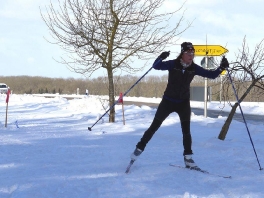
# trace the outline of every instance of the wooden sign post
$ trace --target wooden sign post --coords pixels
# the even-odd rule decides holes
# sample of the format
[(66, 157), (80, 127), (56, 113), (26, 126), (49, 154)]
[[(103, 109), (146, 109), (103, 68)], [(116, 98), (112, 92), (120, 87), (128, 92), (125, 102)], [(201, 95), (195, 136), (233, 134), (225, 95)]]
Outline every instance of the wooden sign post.
[(6, 116), (5, 123), (5, 127), (7, 127), (7, 122), (8, 110), (8, 106), (10, 91), (10, 90), (9, 88), (7, 92), (6, 103)]
[(123, 97), (123, 95), (124, 94), (120, 93), (118, 101), (118, 103), (121, 103), (122, 105), (123, 121), (123, 125), (125, 125), (125, 121), (124, 112)]

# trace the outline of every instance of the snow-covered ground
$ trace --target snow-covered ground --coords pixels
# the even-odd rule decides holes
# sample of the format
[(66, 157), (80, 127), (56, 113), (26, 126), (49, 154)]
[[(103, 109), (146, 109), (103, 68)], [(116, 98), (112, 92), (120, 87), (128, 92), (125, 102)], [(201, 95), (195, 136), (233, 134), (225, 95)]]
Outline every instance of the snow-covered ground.
[[(124, 173), (130, 159), (130, 155), (144, 132), (149, 126), (154, 116), (156, 109), (145, 106), (140, 107), (132, 105), (125, 106), (125, 125), (123, 125), (121, 105), (116, 105), (116, 123), (108, 123), (108, 116), (100, 120), (89, 132), (86, 128), (92, 126), (105, 111), (103, 107), (108, 108), (105, 100), (99, 100), (98, 96), (83, 97), (79, 99), (67, 100), (59, 96), (54, 98), (47, 98), (28, 95), (14, 95), (10, 96), (8, 112), (8, 125), (5, 129), (6, 96), (0, 94), (0, 197), (23, 198), (64, 197), (75, 198), (119, 198), (148, 197), (153, 198), (178, 197), (190, 198), (211, 197), (237, 197), (260, 198), (264, 197), (264, 169), (261, 172), (247, 132), (244, 123), (233, 121), (225, 140), (221, 141), (217, 138), (224, 122), (227, 117), (206, 118), (192, 114), (191, 128), (193, 140), (194, 159), (200, 167), (212, 173), (227, 175), (231, 175), (232, 179), (226, 179), (189, 170), (169, 166), (170, 163), (183, 165), (181, 128), (177, 114), (171, 114), (164, 122), (147, 146), (144, 152), (132, 167), (130, 175)], [(262, 124), (248, 124), (251, 135), (261, 167), (264, 167), (264, 120)], [(244, 113), (264, 115), (264, 103), (243, 103), (241, 103)], [(143, 101), (159, 103), (160, 98), (145, 98), (125, 97), (124, 100)], [(208, 109), (218, 109), (223, 107), (227, 111), (231, 110), (228, 105), (224, 106), (218, 102), (212, 102), (208, 104)], [(203, 108), (204, 103), (191, 101), (191, 106)]]

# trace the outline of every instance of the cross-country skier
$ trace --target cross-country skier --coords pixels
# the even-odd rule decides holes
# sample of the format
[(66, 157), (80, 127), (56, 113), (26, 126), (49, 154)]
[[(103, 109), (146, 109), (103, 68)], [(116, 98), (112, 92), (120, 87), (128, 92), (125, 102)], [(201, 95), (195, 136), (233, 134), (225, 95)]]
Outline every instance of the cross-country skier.
[(192, 43), (188, 42), (181, 43), (181, 53), (176, 59), (167, 61), (163, 61), (169, 56), (170, 52), (162, 52), (159, 57), (155, 60), (153, 68), (157, 70), (168, 70), (168, 83), (166, 88), (161, 102), (158, 107), (153, 121), (149, 128), (147, 129), (139, 142), (138, 142), (134, 151), (131, 155), (131, 160), (135, 161), (144, 150), (147, 144), (150, 140), (154, 134), (159, 128), (164, 120), (168, 117), (170, 113), (174, 112), (178, 113), (180, 119), (183, 137), (183, 142), (184, 152), (183, 150), (184, 161), (187, 168), (196, 169), (200, 169), (195, 163), (192, 157), (192, 139), (190, 129), (190, 119), (191, 115), (190, 100), (190, 84), (194, 77), (196, 75), (209, 78), (214, 79), (219, 76), (222, 71), (229, 67), (228, 61), (224, 56), (222, 59), (219, 67), (215, 70), (207, 70), (195, 64), (193, 60), (195, 53)]

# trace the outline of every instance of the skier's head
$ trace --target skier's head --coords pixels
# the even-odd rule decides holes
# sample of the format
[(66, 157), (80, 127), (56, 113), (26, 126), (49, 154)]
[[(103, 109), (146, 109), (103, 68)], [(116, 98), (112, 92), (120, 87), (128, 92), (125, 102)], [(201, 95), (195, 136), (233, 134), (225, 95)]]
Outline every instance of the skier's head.
[(179, 56), (176, 58), (180, 60), (181, 59), (184, 63), (188, 65), (192, 63), (194, 58), (194, 54), (195, 52), (194, 48), (191, 42), (183, 42), (181, 45), (181, 52)]

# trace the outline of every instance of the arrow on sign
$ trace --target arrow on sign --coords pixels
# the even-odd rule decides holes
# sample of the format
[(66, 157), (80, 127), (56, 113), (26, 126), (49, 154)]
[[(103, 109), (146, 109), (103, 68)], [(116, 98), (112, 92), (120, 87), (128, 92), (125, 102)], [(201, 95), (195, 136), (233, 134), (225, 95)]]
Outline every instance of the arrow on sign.
[(223, 54), (228, 52), (228, 50), (220, 45), (193, 45), (193, 46), (195, 50), (195, 55), (198, 56), (219, 56)]

